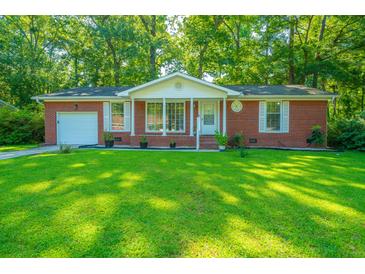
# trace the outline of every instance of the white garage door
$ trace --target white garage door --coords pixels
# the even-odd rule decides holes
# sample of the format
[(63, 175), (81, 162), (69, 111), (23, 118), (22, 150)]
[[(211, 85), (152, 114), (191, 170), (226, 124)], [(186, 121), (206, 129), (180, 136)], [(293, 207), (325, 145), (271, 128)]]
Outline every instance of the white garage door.
[(57, 144), (98, 144), (98, 136), (97, 113), (85, 112), (86, 113), (78, 112), (70, 112), (66, 113), (57, 113)]

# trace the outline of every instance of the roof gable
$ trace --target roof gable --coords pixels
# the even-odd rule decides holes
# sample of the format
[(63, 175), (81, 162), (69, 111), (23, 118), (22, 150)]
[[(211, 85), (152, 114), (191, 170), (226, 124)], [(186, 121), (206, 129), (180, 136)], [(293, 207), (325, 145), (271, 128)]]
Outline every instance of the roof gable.
[[(139, 94), (146, 93), (142, 96), (152, 96), (164, 97), (163, 92), (167, 96), (187, 98), (188, 97), (199, 97), (204, 96), (201, 91), (207, 95), (210, 94), (211, 96), (222, 97), (222, 95), (227, 96), (237, 96), (241, 94), (236, 91), (187, 75), (179, 72), (176, 72), (160, 78), (132, 88), (117, 94), (119, 96), (131, 96), (133, 93), (133, 97), (141, 97), (136, 94), (141, 93)], [(191, 95), (188, 86), (189, 86), (199, 87)], [(168, 91), (164, 89), (170, 89)], [(154, 93), (156, 94), (149, 94)]]

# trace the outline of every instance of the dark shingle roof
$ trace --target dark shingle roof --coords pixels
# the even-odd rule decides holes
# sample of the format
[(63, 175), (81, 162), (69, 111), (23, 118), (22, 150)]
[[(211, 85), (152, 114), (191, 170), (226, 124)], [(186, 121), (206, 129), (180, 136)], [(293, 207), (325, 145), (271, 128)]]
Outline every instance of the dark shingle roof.
[[(272, 95), (280, 95), (284, 96), (289, 95), (295, 96), (308, 95), (335, 95), (335, 94), (320, 90), (299, 85), (274, 85), (270, 86), (248, 85), (223, 85), (223, 87), (239, 92), (244, 95), (255, 95), (259, 96)], [(81, 87), (62, 90), (56, 93), (40, 95), (43, 97), (66, 97), (70, 96), (75, 97), (95, 96), (96, 97), (100, 96), (104, 97), (117, 96), (116, 94), (129, 89), (133, 86), (122, 86), (120, 87)]]
[(71, 96), (75, 97), (92, 96), (116, 96), (116, 93), (121, 92), (123, 91), (131, 88), (131, 86), (123, 86), (121, 87), (81, 87), (62, 90), (56, 93), (42, 95), (42, 96), (47, 97), (58, 97)]
[(331, 93), (314, 88), (311, 88), (300, 85), (275, 85), (269, 86), (247, 85), (227, 85), (223, 87), (236, 91), (237, 91), (244, 95), (301, 95), (334, 95)]

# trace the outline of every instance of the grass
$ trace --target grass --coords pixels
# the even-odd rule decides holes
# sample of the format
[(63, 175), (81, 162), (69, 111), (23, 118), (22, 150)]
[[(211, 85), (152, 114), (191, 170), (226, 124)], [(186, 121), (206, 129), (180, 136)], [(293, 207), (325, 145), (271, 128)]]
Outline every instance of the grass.
[(261, 150), (249, 150), (248, 158), (239, 158), (239, 152), (213, 153), (81, 150), (68, 154), (44, 154), (0, 161), (0, 257), (365, 257), (365, 154), (353, 152), (338, 153)]
[(12, 145), (0, 146), (0, 153), (4, 152), (19, 151), (34, 148), (39, 146), (36, 144), (25, 144), (23, 145)]

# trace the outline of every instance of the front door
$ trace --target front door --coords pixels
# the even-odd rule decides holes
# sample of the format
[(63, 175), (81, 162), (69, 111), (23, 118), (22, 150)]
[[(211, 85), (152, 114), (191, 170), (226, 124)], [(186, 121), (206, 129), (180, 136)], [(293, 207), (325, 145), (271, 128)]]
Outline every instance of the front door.
[(202, 102), (201, 107), (202, 107), (201, 116), (202, 114), (201, 130), (203, 135), (213, 135), (215, 132), (217, 128), (217, 112), (216, 103), (214, 102)]

